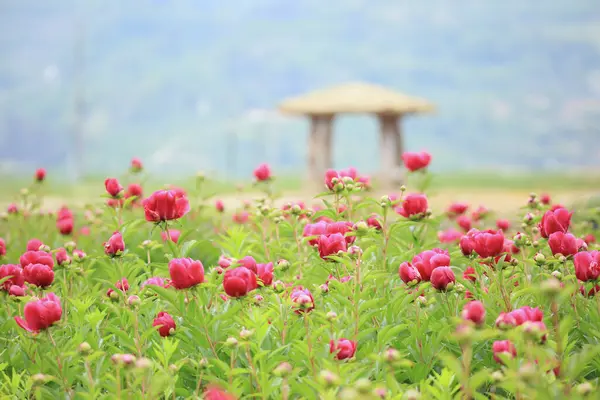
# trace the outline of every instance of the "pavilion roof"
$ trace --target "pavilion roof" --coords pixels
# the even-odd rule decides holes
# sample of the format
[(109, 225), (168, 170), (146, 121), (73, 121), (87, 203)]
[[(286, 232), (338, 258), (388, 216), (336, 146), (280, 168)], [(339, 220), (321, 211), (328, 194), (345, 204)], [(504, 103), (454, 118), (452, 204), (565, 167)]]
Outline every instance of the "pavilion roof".
[(429, 112), (435, 111), (435, 106), (427, 100), (397, 92), (382, 86), (359, 82), (352, 82), (314, 91), (284, 100), (279, 106), (280, 111), (291, 114), (318, 114), (353, 113), (399, 114)]

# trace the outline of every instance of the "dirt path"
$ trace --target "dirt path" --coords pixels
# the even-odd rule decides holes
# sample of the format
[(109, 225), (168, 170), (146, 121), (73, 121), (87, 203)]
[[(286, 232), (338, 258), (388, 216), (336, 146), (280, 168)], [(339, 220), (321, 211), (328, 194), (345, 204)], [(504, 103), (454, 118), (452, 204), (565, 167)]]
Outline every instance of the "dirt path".
[[(529, 192), (525, 191), (508, 190), (452, 190), (446, 189), (435, 192), (428, 196), (431, 209), (436, 213), (441, 212), (452, 202), (457, 201), (466, 202), (475, 207), (483, 205), (501, 215), (509, 216), (526, 203), (529, 197)], [(566, 205), (571, 204), (589, 199), (594, 193), (588, 190), (579, 190), (577, 191), (564, 191), (551, 193), (553, 201)], [(83, 205), (87, 203), (100, 204), (102, 199), (85, 198), (79, 197), (73, 202), (73, 198), (47, 197), (44, 201), (44, 209), (56, 209), (64, 204), (77, 205)], [(261, 196), (260, 193), (252, 193), (248, 192), (220, 197), (229, 211), (241, 207), (245, 200), (251, 201)], [(289, 202), (301, 200), (308, 205), (320, 203), (308, 192), (290, 192), (283, 195), (275, 204), (280, 206)], [(382, 196), (384, 192), (376, 192), (371, 195), (377, 199)]]

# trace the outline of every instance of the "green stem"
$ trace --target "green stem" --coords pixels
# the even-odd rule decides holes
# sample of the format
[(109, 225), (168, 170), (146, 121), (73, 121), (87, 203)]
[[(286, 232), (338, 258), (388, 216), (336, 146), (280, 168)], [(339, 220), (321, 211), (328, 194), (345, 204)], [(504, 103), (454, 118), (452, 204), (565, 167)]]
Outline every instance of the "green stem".
[(88, 381), (89, 386), (90, 398), (95, 398), (95, 383), (89, 361), (90, 360), (86, 358), (85, 362), (84, 363), (87, 375)]
[(382, 255), (383, 257), (383, 264), (384, 270), (387, 270), (387, 252), (389, 241), (389, 233), (387, 229), (387, 219), (388, 207), (384, 207), (383, 212), (382, 229), (383, 243)]
[(265, 226), (266, 218), (263, 218), (263, 219), (262, 223), (260, 227), (261, 235), (265, 253), (265, 255), (267, 258), (267, 260), (270, 260), (270, 255), (268, 247), (268, 239), (266, 235), (266, 230)]
[(345, 194), (344, 198), (345, 197), (347, 205), (348, 219), (350, 221), (352, 221), (352, 203), (349, 194)]
[(261, 389), (259, 381), (258, 374), (252, 360), (249, 343), (247, 343), (246, 346), (246, 356), (251, 373), (253, 378), (256, 382), (256, 388), (259, 393), (261, 393), (263, 398), (266, 398), (264, 393), (262, 393), (262, 389)]
[(229, 387), (232, 387), (233, 383), (233, 371), (235, 364), (235, 349), (232, 349), (231, 353), (230, 354), (230, 362), (229, 381)]
[(138, 357), (142, 357), (142, 351), (141, 338), (139, 332), (139, 320), (137, 310), (133, 310), (134, 318), (134, 327), (135, 343), (138, 355)]
[(194, 398), (199, 398), (200, 388), (201, 390), (202, 385), (202, 381), (204, 373), (204, 371), (203, 371), (201, 372), (200, 373), (199, 378), (196, 386), (194, 394)]
[[(63, 268), (63, 284), (68, 297), (70, 297), (70, 293), (69, 284), (67, 280), (66, 269), (64, 265), (63, 264), (62, 270)], [(68, 321), (68, 314), (67, 309), (69, 301), (65, 301), (63, 307), (64, 320), (66, 324)]]
[(282, 384), (282, 399), (284, 400), (288, 400), (289, 398), (289, 386), (287, 377), (283, 377)]
[(67, 378), (64, 374), (64, 372), (59, 350), (51, 334), (50, 329), (47, 329), (48, 336), (52, 344), (53, 349), (55, 350), (57, 363), (59, 374), (63, 382), (64, 389), (67, 393), (69, 398), (72, 398), (73, 396), (72, 388), (68, 384)]
[(416, 339), (420, 357), (422, 363), (426, 363), (425, 362), (423, 354), (423, 347), (420, 332), (420, 307), (419, 303), (415, 299), (414, 303), (416, 308)]
[(355, 278), (354, 303), (355, 324), (354, 341), (356, 342), (358, 341), (359, 321), (359, 303), (360, 283), (360, 271), (361, 261), (360, 257), (358, 257), (356, 265)]
[(308, 351), (309, 359), (311, 366), (313, 375), (316, 380), (317, 375), (316, 373), (316, 369), (312, 353), (312, 344), (310, 334), (308, 317), (305, 312), (304, 317), (304, 319), (306, 332), (306, 336)]
[(470, 387), (470, 375), (472, 356), (472, 346), (470, 342), (462, 347), (463, 353), (463, 370), (462, 385), (462, 389), (464, 393), (464, 400), (471, 400), (473, 396), (472, 391)]
[(117, 399), (121, 400), (121, 380), (120, 369), (121, 371), (120, 365), (117, 365), (116, 370), (116, 385), (117, 385), (116, 389)]
[(559, 371), (563, 372), (562, 371), (563, 354), (562, 343), (562, 339), (560, 334), (560, 330), (559, 309), (556, 299), (554, 299), (551, 304), (552, 320), (555, 339), (556, 345), (556, 354), (559, 364)]

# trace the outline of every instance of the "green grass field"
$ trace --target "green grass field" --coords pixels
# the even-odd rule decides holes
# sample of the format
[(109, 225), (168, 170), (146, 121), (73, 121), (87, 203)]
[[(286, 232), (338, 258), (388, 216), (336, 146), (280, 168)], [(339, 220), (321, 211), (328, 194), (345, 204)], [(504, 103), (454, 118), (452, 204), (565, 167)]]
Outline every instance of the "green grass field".
[[(504, 174), (479, 172), (477, 173), (448, 173), (432, 174), (431, 187), (435, 189), (429, 192), (430, 206), (434, 209), (443, 209), (452, 201), (465, 201), (475, 205), (482, 204), (503, 214), (512, 212), (524, 204), (530, 192), (550, 193), (556, 201), (566, 204), (578, 204), (585, 201), (595, 194), (600, 185), (600, 173), (518, 173)], [(239, 207), (242, 200), (252, 200), (259, 192), (252, 187), (251, 179), (235, 181), (218, 180), (207, 177), (202, 183), (199, 191), (196, 190), (197, 178), (191, 175), (184, 178), (155, 178), (141, 181), (145, 196), (169, 184), (185, 188), (192, 198), (203, 198), (218, 197), (225, 202), (229, 210)], [(76, 184), (62, 182), (50, 174), (43, 188), (45, 199), (44, 207), (51, 209), (64, 204), (77, 204), (97, 202), (105, 193), (103, 177), (89, 177)], [(282, 203), (295, 200), (311, 202), (319, 189), (313, 185), (312, 189), (300, 175), (276, 177), (273, 188)], [(18, 200), (20, 189), (32, 185), (29, 179), (3, 179), (3, 184), (0, 190), (0, 204), (3, 208), (9, 203)], [(417, 191), (417, 176), (413, 175), (406, 183), (408, 192)], [(134, 182), (139, 182), (140, 178), (131, 179), (128, 175), (118, 177), (123, 185)], [(374, 195), (380, 195), (389, 192), (376, 189), (378, 182), (374, 181)]]

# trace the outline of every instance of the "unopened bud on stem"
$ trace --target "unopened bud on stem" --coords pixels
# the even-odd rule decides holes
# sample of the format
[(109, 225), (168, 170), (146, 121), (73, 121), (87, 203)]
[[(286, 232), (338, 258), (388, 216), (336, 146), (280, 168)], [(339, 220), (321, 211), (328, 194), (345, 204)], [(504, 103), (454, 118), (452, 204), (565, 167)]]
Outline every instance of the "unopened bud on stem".
[(324, 370), (320, 372), (319, 376), (323, 383), (326, 387), (331, 387), (339, 385), (340, 381), (340, 379), (336, 374), (332, 372), (327, 370)]
[(281, 377), (285, 377), (290, 375), (293, 369), (291, 364), (287, 362), (282, 362), (273, 370), (273, 374), (276, 376)]

